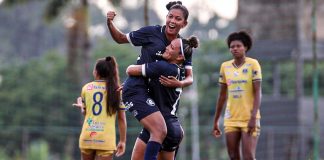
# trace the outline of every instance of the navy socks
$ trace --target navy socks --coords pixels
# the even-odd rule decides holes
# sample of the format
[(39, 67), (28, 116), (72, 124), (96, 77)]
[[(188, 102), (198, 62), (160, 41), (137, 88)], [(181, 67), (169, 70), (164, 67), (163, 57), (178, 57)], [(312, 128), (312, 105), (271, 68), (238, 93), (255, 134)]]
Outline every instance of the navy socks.
[(161, 144), (157, 142), (153, 141), (149, 141), (147, 144), (145, 153), (144, 158), (144, 160), (157, 160), (157, 156), (159, 151), (160, 151)]

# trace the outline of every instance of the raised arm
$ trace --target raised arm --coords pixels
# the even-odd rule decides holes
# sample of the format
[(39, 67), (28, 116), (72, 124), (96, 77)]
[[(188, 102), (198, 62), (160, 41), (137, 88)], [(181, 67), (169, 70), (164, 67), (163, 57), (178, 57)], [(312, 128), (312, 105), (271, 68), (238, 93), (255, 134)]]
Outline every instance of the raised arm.
[(108, 11), (107, 14), (107, 26), (111, 35), (114, 40), (115, 41), (120, 44), (125, 43), (129, 43), (129, 41), (127, 39), (126, 34), (125, 34), (122, 32), (117, 28), (116, 27), (113, 22), (113, 20), (116, 15), (117, 14), (113, 11)]

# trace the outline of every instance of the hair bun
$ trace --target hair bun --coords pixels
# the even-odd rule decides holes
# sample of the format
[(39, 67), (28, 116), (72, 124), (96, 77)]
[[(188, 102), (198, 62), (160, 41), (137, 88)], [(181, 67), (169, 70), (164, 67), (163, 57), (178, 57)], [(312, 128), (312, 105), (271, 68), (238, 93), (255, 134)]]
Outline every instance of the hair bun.
[(107, 61), (109, 61), (113, 58), (111, 56), (107, 56), (105, 59)]
[(173, 1), (169, 2), (166, 6), (167, 10), (170, 10), (171, 7), (177, 4), (182, 5), (182, 2), (180, 1)]
[(188, 39), (188, 43), (191, 48), (197, 48), (199, 43), (199, 41), (197, 37), (195, 36), (190, 36)]

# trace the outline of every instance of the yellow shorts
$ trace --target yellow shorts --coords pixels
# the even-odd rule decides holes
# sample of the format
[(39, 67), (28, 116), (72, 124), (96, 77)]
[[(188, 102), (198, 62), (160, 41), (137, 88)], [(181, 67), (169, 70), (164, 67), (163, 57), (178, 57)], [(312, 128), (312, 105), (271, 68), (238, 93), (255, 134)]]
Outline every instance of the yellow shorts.
[(87, 155), (91, 155), (94, 154), (98, 156), (111, 156), (113, 155), (115, 151), (113, 150), (103, 150), (87, 149), (79, 149), (82, 151), (80, 152)]
[[(234, 132), (246, 132), (247, 134), (248, 129), (247, 125), (246, 127), (230, 126), (224, 126), (224, 131), (225, 133)], [(257, 121), (256, 129), (253, 131), (252, 135), (255, 136), (259, 136), (260, 134), (261, 129), (259, 121)]]

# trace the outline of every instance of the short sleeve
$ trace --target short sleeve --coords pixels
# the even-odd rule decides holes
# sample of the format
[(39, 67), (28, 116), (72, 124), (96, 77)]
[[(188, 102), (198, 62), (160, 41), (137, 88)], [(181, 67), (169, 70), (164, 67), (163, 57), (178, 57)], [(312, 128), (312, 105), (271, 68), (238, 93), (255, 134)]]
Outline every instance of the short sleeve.
[(150, 37), (152, 36), (154, 28), (152, 27), (154, 26), (145, 26), (147, 27), (143, 27), (138, 30), (134, 31), (131, 32), (127, 34), (127, 38), (130, 42), (132, 45), (137, 46), (142, 46), (148, 43), (150, 43)]
[(221, 66), (219, 74), (219, 83), (224, 84), (226, 84), (226, 79), (224, 71), (224, 62)]
[(178, 68), (175, 64), (171, 64), (167, 62), (163, 61), (157, 61), (159, 62), (154, 62), (145, 64), (145, 72), (146, 77), (151, 78), (157, 78), (161, 76), (161, 75), (166, 76), (177, 76), (178, 74)]
[(86, 100), (85, 94), (86, 96), (86, 91), (87, 85), (85, 85), (82, 87), (81, 96), (83, 104), (85, 104), (85, 98)]
[(256, 60), (255, 60), (252, 66), (252, 81), (262, 80), (261, 66), (260, 65), (258, 61)]

